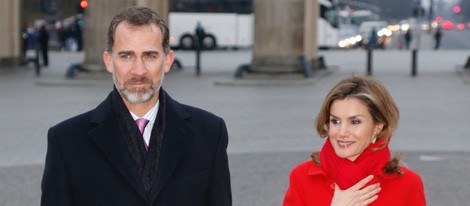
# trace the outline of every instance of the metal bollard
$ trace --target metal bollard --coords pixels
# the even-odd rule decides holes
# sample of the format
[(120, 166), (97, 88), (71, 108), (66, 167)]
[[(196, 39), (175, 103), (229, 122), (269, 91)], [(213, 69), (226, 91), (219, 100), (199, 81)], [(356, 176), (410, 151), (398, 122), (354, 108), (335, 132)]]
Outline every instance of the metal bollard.
[(202, 44), (201, 46), (202, 41), (197, 37), (196, 36), (197, 41), (196, 46), (196, 75), (199, 76), (200, 74), (200, 63)]
[(470, 56), (469, 56), (464, 66), (464, 69), (470, 69)]
[(414, 76), (412, 77), (417, 76), (417, 49), (413, 49), (412, 52), (412, 68), (411, 75)]
[(367, 75), (370, 75), (368, 76), (372, 75), (372, 49), (368, 49), (367, 52)]
[(35, 74), (36, 76), (40, 76), (40, 71), (41, 67), (40, 69), (39, 55), (40, 55), (39, 49), (37, 46), (35, 49), (35, 56), (33, 60), (35, 70)]

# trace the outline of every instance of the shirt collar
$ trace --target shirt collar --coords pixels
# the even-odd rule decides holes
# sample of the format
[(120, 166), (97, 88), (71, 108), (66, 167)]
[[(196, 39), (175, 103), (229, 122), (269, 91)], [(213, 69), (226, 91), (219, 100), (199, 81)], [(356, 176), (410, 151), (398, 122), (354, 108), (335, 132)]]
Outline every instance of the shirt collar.
[(156, 118), (158, 112), (159, 104), (159, 99), (156, 104), (143, 116), (142, 117), (138, 117), (138, 116), (131, 112), (130, 113), (133, 119), (136, 120), (139, 118), (144, 118), (148, 120), (150, 121), (148, 122), (154, 122)]

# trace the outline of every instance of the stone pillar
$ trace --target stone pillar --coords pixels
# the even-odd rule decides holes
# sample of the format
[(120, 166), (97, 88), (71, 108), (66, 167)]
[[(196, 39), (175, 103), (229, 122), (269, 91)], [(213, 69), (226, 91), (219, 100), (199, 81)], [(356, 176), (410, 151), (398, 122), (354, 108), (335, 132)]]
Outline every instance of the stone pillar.
[(1, 38), (0, 43), (0, 67), (9, 67), (19, 65), (20, 61), (21, 40), (20, 21), (20, 2), (17, 0), (3, 0), (0, 9), (0, 34)]
[(317, 24), (317, 20), (319, 17), (319, 5), (318, 0), (305, 0), (304, 13), (304, 41), (303, 46), (304, 52), (303, 54), (307, 60), (310, 64), (312, 70), (318, 69), (318, 46)]
[[(169, 0), (157, 0), (159, 1), (151, 0), (141, 0), (139, 1), (146, 2), (141, 6), (145, 6), (150, 8), (157, 12), (162, 18), (164, 18), (168, 25), (168, 15), (170, 6), (169, 5)], [(138, 5), (140, 5), (139, 3)]]
[(129, 6), (139, 5), (140, 6), (145, 6), (153, 9), (161, 15), (167, 15), (169, 6), (168, 5), (168, 0), (157, 0), (159, 1), (151, 0), (102, 0), (98, 1), (90, 1), (89, 5), (85, 13), (85, 26), (84, 41), (85, 59), (84, 66), (88, 69), (95, 71), (106, 71), (102, 59), (102, 55), (106, 48), (106, 37), (109, 24), (112, 18), (123, 9)]
[(253, 4), (255, 17), (254, 32), (253, 59), (252, 63), (250, 67), (250, 71), (260, 73), (293, 73), (302, 72), (301, 63), (299, 59), (302, 56), (306, 57), (307, 61), (312, 62), (316, 55), (316, 18), (318, 15), (318, 4), (317, 0), (254, 0)]

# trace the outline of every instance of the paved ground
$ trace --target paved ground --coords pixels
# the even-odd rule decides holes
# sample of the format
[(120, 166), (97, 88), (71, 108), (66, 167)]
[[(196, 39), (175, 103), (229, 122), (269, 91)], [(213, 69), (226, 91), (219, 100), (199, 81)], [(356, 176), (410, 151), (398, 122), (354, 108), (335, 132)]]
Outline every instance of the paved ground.
[[(262, 206), (281, 205), (291, 168), (300, 162), (308, 159), (310, 152), (320, 148), (323, 141), (316, 134), (313, 126), (315, 116), (326, 93), (338, 80), (354, 73), (365, 73), (366, 54), (362, 51), (329, 51), (321, 53), (330, 67), (328, 71), (307, 80), (296, 80), (278, 79), (270, 81), (234, 80), (233, 73), (239, 64), (251, 62), (251, 51), (237, 51), (207, 52), (202, 55), (202, 76), (194, 76), (194, 53), (177, 51), (177, 56), (186, 68), (173, 71), (166, 76), (164, 87), (176, 99), (211, 111), (226, 119), (230, 137), (229, 152), (233, 191), (234, 206)], [(418, 77), (411, 77), (411, 53), (404, 51), (374, 51), (373, 69), (374, 76), (383, 81), (395, 98), (401, 112), (400, 123), (392, 141), (392, 151), (401, 153), (408, 166), (421, 174), (424, 180), (428, 204), (432, 206), (449, 205), (467, 205), (470, 181), (470, 114), (470, 71), (459, 69), (458, 65), (465, 64), (469, 51), (438, 51), (422, 50), (418, 56)], [(46, 147), (46, 134), (48, 127), (66, 118), (95, 107), (111, 89), (112, 83), (108, 75), (79, 73), (76, 79), (70, 80), (64, 78), (66, 68), (72, 63), (79, 62), (84, 58), (82, 53), (51, 53), (51, 67), (43, 69), (41, 77), (35, 77), (32, 68), (26, 67), (0, 73), (0, 170), (0, 206), (39, 205), (40, 185)]]

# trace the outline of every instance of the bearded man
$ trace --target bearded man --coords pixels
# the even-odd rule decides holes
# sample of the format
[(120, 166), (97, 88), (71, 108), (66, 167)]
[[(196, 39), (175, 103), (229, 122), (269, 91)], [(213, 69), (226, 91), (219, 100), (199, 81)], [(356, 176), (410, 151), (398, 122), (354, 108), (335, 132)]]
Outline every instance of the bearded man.
[(231, 205), (231, 192), (227, 153), (228, 135), (223, 119), (201, 109), (181, 104), (174, 100), (163, 90), (162, 85), (165, 73), (169, 72), (174, 59), (174, 54), (169, 45), (169, 33), (167, 25), (159, 15), (150, 9), (142, 7), (129, 7), (114, 17), (109, 27), (107, 37), (107, 48), (103, 55), (103, 60), (107, 70), (112, 74), (114, 88), (103, 102), (92, 110), (64, 121), (50, 128), (48, 132), (48, 145), (42, 184), (41, 205), (47, 206), (82, 205), (168, 205), (177, 206), (182, 205), (200, 206)]

